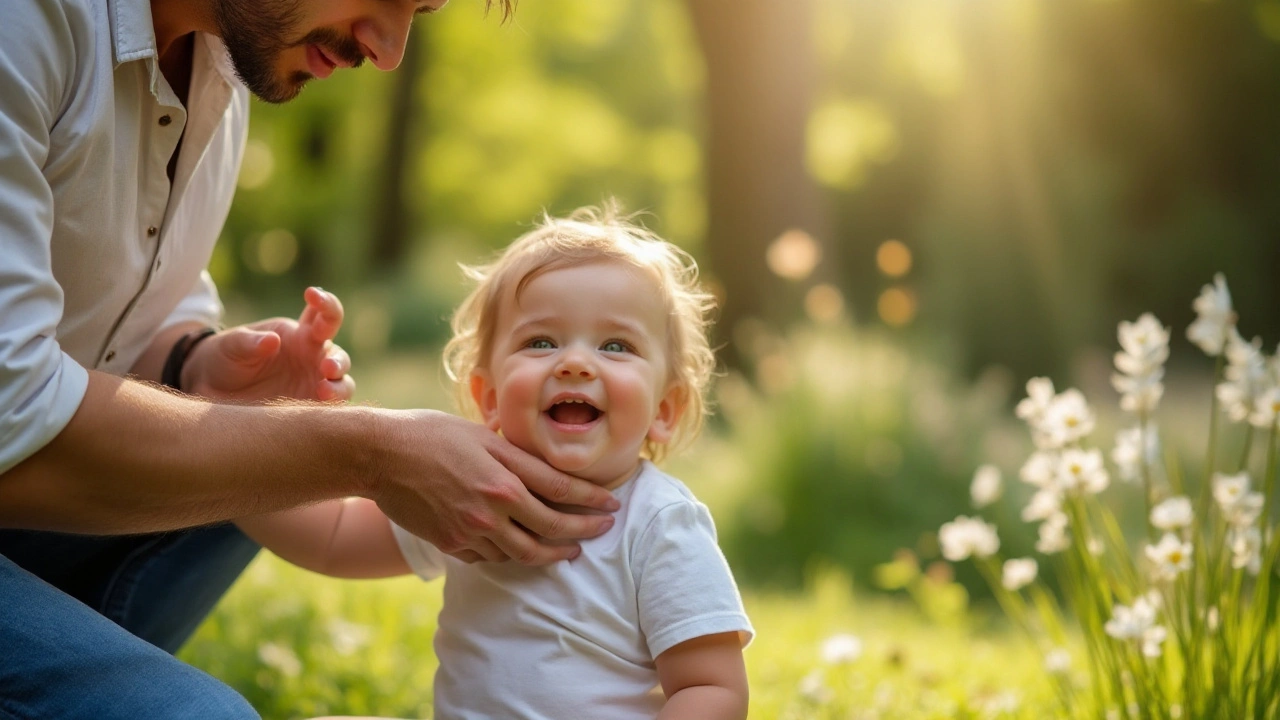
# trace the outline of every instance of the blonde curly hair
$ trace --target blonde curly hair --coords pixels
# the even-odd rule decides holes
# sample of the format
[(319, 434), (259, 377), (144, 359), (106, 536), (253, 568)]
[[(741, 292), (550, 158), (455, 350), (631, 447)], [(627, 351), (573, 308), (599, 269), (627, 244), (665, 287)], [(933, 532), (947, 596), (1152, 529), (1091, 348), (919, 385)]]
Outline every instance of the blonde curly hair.
[(444, 350), (444, 368), (455, 385), (460, 409), (474, 417), (478, 414), (469, 392), (470, 377), (488, 362), (492, 352), (499, 305), (505, 290), (513, 286), (517, 295), (537, 276), (550, 271), (605, 260), (622, 262), (647, 272), (656, 282), (669, 318), (667, 325), (668, 380), (679, 392), (685, 408), (668, 444), (664, 445), (646, 439), (641, 452), (656, 463), (696, 439), (708, 410), (705, 394), (716, 363), (706, 335), (716, 300), (699, 286), (697, 262), (687, 253), (621, 214), (618, 204), (612, 200), (599, 208), (580, 208), (563, 219), (545, 215), (539, 225), (513, 242), (490, 264), (462, 267), (466, 276), (477, 284), (450, 319), (453, 335)]

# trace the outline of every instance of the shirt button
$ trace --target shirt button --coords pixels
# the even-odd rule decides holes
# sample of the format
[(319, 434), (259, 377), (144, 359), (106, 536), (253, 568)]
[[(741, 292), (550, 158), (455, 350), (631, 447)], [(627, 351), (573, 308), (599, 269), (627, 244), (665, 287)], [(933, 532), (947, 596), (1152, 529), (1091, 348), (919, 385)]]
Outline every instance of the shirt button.
[(149, 237), (154, 237), (158, 232), (158, 228), (155, 226), (148, 227), (146, 232)]
[(113, 349), (106, 354), (105, 359), (106, 362), (111, 362), (117, 354)]
[(159, 126), (165, 127), (171, 124), (172, 120), (170, 115), (167, 114), (162, 116), (158, 120)]

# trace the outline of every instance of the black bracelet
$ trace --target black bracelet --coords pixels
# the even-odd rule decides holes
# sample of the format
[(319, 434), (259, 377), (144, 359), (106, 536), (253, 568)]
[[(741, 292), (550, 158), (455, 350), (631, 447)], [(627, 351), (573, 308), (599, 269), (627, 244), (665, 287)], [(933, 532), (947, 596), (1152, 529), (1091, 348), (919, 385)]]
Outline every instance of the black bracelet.
[(192, 331), (182, 336), (173, 346), (165, 362), (161, 375), (161, 384), (183, 392), (181, 385), (181, 373), (187, 359), (197, 344), (218, 332), (217, 328), (207, 327), (199, 330)]

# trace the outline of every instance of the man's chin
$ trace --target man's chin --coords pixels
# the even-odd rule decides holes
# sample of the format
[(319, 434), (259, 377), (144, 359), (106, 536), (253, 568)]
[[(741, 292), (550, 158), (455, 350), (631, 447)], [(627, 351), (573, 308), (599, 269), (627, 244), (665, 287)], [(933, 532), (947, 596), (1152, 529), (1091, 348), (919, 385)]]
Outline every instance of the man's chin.
[(301, 92), (306, 83), (312, 79), (311, 75), (301, 72), (293, 73), (287, 80), (274, 80), (269, 83), (246, 83), (246, 87), (259, 99), (270, 104), (280, 104), (288, 102), (296, 98)]

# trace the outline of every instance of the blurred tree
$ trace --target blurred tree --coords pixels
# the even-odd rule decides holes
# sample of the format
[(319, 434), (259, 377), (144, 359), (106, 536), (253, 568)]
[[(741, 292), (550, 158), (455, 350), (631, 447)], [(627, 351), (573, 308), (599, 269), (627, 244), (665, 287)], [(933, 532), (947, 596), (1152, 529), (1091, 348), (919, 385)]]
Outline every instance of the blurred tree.
[(424, 61), (421, 49), (430, 26), (426, 23), (418, 23), (409, 37), (400, 67), (396, 73), (386, 116), (387, 128), (383, 153), (383, 167), (378, 176), (378, 188), (373, 199), (375, 221), (372, 242), (372, 268), (375, 273), (386, 275), (400, 266), (405, 258), (412, 219), (407, 204), (407, 171), (416, 148), (415, 142), (418, 112), (415, 90), (419, 90)]
[[(745, 0), (729, 3), (706, 0), (686, 0), (705, 62), (706, 84), (704, 101), (707, 213), (706, 247), (712, 273), (722, 286), (723, 300), (718, 328), (728, 339), (742, 320), (757, 317), (780, 329), (799, 314), (801, 293), (767, 268), (766, 253), (770, 243), (789, 230), (801, 230), (819, 241), (826, 235), (815, 185), (805, 167), (805, 133), (812, 104), (813, 57), (811, 0)], [(729, 344), (721, 352), (722, 361), (732, 367), (742, 364), (745, 349)]]

